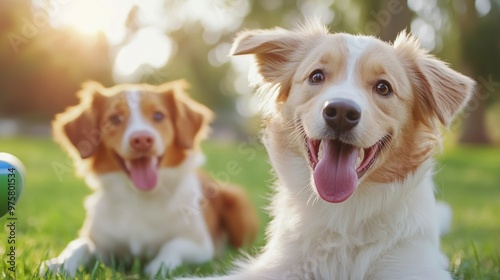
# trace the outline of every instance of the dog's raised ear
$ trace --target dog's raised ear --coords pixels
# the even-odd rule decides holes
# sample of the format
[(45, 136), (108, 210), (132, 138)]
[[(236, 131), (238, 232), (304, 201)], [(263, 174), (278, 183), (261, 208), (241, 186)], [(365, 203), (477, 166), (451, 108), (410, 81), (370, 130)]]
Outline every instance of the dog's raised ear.
[(405, 66), (410, 68), (410, 76), (417, 92), (417, 97), (418, 107), (422, 116), (436, 116), (443, 125), (449, 126), (455, 117), (463, 108), (471, 98), (474, 92), (475, 82), (467, 76), (463, 75), (452, 69), (444, 62), (436, 58), (420, 48), (418, 40), (412, 36), (402, 32), (398, 36), (394, 43), (395, 48), (408, 64)]
[(238, 34), (233, 44), (231, 52), (232, 55), (237, 55), (254, 54), (258, 72), (262, 76), (263, 82), (281, 86), (277, 101), (284, 101), (288, 95), (291, 79), (299, 63), (307, 53), (315, 44), (316, 40), (329, 33), (326, 27), (318, 22), (310, 22), (296, 30), (291, 31), (277, 28), (266, 30), (251, 30), (242, 32)]
[(174, 125), (175, 141), (176, 146), (182, 149), (191, 149), (195, 147), (197, 142), (206, 136), (208, 129), (208, 124), (213, 118), (213, 112), (205, 106), (191, 99), (184, 91), (187, 86), (186, 82), (180, 81), (171, 83), (160, 86), (165, 89), (163, 94)]
[(77, 93), (80, 100), (78, 105), (70, 107), (64, 112), (57, 115), (52, 123), (54, 138), (58, 142), (73, 155), (76, 150), (78, 156), (82, 159), (86, 159), (93, 155), (101, 141), (101, 135), (99, 129), (98, 111), (104, 99), (99, 90), (103, 89), (103, 86), (96, 82), (88, 82), (83, 85), (83, 89)]
[(271, 30), (255, 30), (245, 31), (239, 34), (234, 41), (231, 53), (233, 55), (237, 55), (254, 54), (259, 72), (261, 74), (265, 82), (280, 82), (283, 75), (289, 74), (284, 71), (287, 65), (293, 58), (293, 54), (300, 46), (303, 40), (300, 36), (291, 31), (280, 29), (275, 29)]

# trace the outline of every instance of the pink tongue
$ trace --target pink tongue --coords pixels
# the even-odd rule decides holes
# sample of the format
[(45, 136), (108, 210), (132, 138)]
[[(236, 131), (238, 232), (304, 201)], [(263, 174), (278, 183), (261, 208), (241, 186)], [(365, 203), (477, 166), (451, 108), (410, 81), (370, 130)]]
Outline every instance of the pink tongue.
[(322, 142), (324, 155), (323, 157), (318, 163), (313, 172), (314, 179), (317, 190), (322, 199), (328, 202), (339, 203), (349, 198), (355, 190), (357, 183), (357, 175), (355, 167), (355, 162), (358, 156), (358, 149), (351, 145), (334, 140), (326, 140)]
[(157, 170), (152, 158), (141, 158), (139, 159), (131, 160), (130, 162), (131, 164), (129, 170), (131, 179), (136, 187), (141, 190), (148, 190), (152, 189), (156, 186), (158, 177), (157, 174)]

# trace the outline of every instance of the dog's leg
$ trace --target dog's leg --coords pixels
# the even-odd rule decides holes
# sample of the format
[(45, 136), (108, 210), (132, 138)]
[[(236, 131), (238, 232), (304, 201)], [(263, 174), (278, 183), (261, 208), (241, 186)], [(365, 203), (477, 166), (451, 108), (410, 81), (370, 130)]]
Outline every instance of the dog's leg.
[(211, 260), (214, 254), (214, 248), (208, 232), (203, 237), (202, 241), (198, 243), (191, 239), (180, 237), (172, 240), (162, 246), (157, 256), (149, 263), (145, 269), (145, 272), (152, 277), (158, 274), (164, 276), (171, 271), (185, 262), (188, 263), (202, 263)]
[(56, 273), (64, 273), (72, 277), (74, 277), (80, 265), (86, 265), (89, 261), (93, 255), (94, 247), (93, 242), (86, 238), (79, 238), (69, 243), (60, 255), (56, 258), (51, 259), (46, 261), (41, 265), (40, 272), (41, 275), (45, 275), (49, 271)]

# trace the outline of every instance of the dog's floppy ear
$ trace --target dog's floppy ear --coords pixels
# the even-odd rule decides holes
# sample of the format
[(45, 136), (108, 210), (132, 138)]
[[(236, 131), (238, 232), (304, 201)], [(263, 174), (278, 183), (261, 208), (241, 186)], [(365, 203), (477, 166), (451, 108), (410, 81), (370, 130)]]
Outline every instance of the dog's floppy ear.
[(269, 83), (280, 86), (280, 91), (277, 101), (284, 101), (288, 94), (292, 77), (300, 61), (314, 45), (318, 38), (329, 33), (323, 24), (316, 22), (311, 22), (303, 26), (297, 30), (291, 31), (277, 28), (266, 30), (253, 30), (245, 31), (237, 35), (232, 47), (231, 54), (235, 55), (254, 54), (258, 71), (265, 83)]
[(93, 155), (101, 141), (100, 137), (98, 118), (98, 111), (104, 98), (98, 91), (104, 87), (96, 82), (88, 82), (83, 85), (83, 89), (78, 94), (80, 102), (77, 106), (70, 107), (64, 112), (57, 115), (52, 123), (54, 138), (58, 142), (72, 154), (75, 149), (81, 159), (86, 159)]
[(195, 146), (196, 142), (206, 136), (206, 133), (208, 129), (208, 124), (213, 118), (213, 113), (210, 109), (188, 97), (184, 90), (188, 85), (182, 81), (177, 81), (162, 85), (164, 97), (174, 125), (175, 140), (175, 144), (182, 149), (191, 149)]
[(410, 67), (410, 76), (417, 92), (417, 100), (421, 113), (425, 116), (436, 116), (443, 125), (449, 126), (453, 120), (456, 114), (460, 112), (472, 96), (474, 91), (475, 83), (472, 79), (457, 72), (452, 69), (445, 63), (439, 60), (420, 48), (418, 41), (412, 36), (402, 32), (395, 41), (394, 45), (396, 49), (409, 62), (407, 67)]

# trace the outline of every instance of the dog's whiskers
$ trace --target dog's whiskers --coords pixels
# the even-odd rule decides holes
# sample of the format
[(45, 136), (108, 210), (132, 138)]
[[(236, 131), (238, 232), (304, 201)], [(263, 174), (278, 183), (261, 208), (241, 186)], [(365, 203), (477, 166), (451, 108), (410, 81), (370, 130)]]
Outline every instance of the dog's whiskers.
[(305, 133), (303, 129), (299, 129), (294, 125), (296, 121), (292, 120), (285, 124), (287, 128), (292, 131), (293, 132), (284, 137), (284, 142), (287, 143), (286, 149), (289, 149), (291, 145), (299, 141), (303, 141), (304, 140), (300, 140), (305, 138)]
[[(306, 205), (311, 206), (313, 206), (317, 200), (317, 196), (313, 190), (312, 192), (312, 188), (314, 188), (310, 185), (308, 185), (309, 189), (311, 189), (311, 191), (308, 199), (306, 203)], [(310, 203), (311, 201), (311, 205)]]

